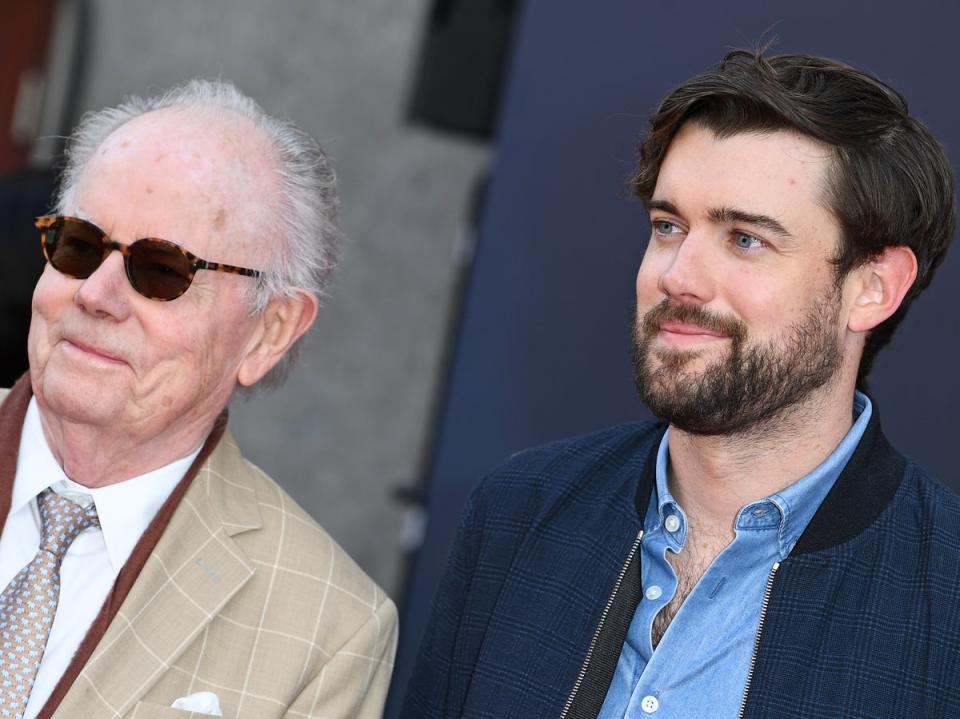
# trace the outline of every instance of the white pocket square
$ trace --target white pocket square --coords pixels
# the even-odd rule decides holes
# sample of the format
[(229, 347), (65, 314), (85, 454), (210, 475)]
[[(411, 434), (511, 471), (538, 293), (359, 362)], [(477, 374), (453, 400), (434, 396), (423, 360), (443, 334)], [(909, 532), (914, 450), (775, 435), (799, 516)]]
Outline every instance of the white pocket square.
[(207, 691), (201, 691), (185, 696), (174, 701), (171, 708), (189, 711), (210, 716), (222, 717), (223, 715), (217, 695), (215, 693)]

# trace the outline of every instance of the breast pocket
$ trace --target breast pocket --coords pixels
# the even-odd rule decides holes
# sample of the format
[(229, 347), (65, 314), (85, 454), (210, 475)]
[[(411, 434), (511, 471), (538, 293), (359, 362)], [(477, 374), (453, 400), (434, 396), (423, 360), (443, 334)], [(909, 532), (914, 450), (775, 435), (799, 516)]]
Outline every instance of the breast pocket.
[(194, 712), (171, 708), (166, 706), (144, 702), (138, 702), (130, 713), (124, 719), (210, 719), (210, 715)]

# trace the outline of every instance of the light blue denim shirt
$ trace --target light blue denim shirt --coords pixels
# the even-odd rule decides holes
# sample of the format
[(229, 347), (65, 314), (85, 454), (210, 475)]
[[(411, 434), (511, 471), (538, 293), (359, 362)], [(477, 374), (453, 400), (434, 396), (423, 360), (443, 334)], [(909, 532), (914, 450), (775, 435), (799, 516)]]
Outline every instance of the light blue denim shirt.
[(812, 472), (780, 492), (742, 507), (735, 520), (735, 538), (715, 559), (685, 601), (654, 651), (650, 634), (655, 616), (674, 596), (678, 580), (665, 552), (681, 552), (687, 537), (687, 518), (668, 490), (667, 476), (669, 431), (664, 436), (657, 451), (656, 486), (644, 521), (645, 531), (641, 546), (641, 580), (644, 594), (631, 623), (616, 670), (598, 719), (649, 717), (660, 719), (737, 717), (744, 691), (767, 582), (774, 564), (786, 558), (854, 452), (862, 436), (873, 410), (869, 399), (857, 391), (854, 400), (854, 424), (832, 454)]

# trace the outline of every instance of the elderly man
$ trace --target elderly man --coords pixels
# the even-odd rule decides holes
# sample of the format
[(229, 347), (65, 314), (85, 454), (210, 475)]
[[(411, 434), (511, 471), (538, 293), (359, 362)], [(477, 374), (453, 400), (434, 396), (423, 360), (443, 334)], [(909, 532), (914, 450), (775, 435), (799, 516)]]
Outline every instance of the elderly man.
[(0, 716), (92, 718), (220, 715), (230, 717), (379, 717), (391, 670), (396, 628), (395, 607), (320, 527), (269, 478), (244, 459), (226, 429), (226, 405), (237, 388), (253, 386), (279, 371), (314, 320), (338, 237), (333, 173), (318, 145), (291, 124), (273, 118), (229, 84), (194, 81), (156, 99), (138, 99), (87, 117), (72, 138), (56, 214), (37, 221), (48, 263), (35, 289), (29, 343), (30, 370), (0, 404), (0, 473), (3, 525), (0, 556)]
[(652, 118), (633, 186), (649, 210), (651, 236), (636, 279), (635, 369), (641, 396), (664, 424), (632, 424), (518, 454), (484, 481), (470, 499), (408, 692), (404, 717), (697, 718), (959, 717), (960, 701), (960, 500), (890, 446), (880, 428), (878, 407), (862, 392), (873, 359), (942, 260), (954, 231), (953, 178), (944, 152), (895, 91), (865, 73), (827, 59), (802, 55), (770, 57), (740, 50), (669, 94)]

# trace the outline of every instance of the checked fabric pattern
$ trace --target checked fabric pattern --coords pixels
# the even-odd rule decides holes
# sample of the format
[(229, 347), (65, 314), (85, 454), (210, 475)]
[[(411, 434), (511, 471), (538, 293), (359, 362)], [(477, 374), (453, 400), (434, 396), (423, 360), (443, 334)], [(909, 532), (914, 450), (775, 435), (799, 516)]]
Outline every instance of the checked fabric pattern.
[(36, 557), (11, 580), (0, 596), (0, 717), (22, 717), (28, 701), (50, 632), (59, 599), (61, 562), (72, 542), (86, 528), (99, 523), (94, 505), (85, 508), (47, 489), (37, 497), (41, 523), (41, 541)]
[[(145, 562), (104, 632), (97, 631), (91, 655), (74, 657), (82, 667), (52, 715), (56, 719), (157, 719), (191, 714), (170, 707), (175, 700), (203, 691), (217, 694), (224, 716), (245, 719), (381, 719), (396, 647), (396, 610), (391, 600), (372, 582), (335, 541), (272, 480), (243, 457), (231, 435), (220, 425), (209, 438), (211, 453), (201, 462), (155, 545), (146, 534), (130, 559)], [(0, 447), (16, 458), (19, 426), (29, 402), (30, 380), (25, 376), (13, 394), (0, 389)]]

